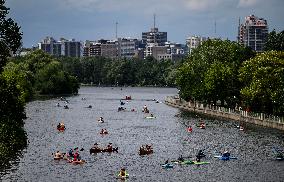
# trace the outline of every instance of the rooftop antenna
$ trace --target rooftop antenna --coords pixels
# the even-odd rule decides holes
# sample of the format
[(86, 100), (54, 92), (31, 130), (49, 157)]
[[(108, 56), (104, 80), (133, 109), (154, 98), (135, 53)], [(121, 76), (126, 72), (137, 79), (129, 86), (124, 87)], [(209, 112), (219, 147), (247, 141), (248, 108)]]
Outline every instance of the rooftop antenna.
[(214, 22), (214, 33), (216, 39), (216, 19)]
[(156, 14), (154, 12), (154, 43), (156, 43), (156, 32), (155, 28), (156, 18)]
[(154, 13), (154, 30), (155, 28), (156, 15)]
[(116, 40), (117, 38), (117, 32), (118, 22), (116, 22)]

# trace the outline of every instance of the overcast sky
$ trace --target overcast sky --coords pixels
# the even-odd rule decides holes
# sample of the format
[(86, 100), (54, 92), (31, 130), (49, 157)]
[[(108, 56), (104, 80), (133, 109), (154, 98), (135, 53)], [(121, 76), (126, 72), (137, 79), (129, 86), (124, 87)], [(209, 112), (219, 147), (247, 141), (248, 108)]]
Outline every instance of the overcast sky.
[[(10, 16), (20, 25), (23, 32), (23, 39), (24, 47), (31, 47), (48, 35), (58, 39), (61, 37), (68, 39), (74, 38), (82, 41), (86, 40), (109, 39), (115, 38), (115, 23), (118, 22), (118, 37), (128, 37), (141, 39), (141, 32), (149, 31), (153, 24), (153, 14), (156, 13), (156, 26), (159, 30), (168, 32), (168, 40), (174, 42), (185, 43), (186, 36), (197, 35), (209, 37), (216, 37), (227, 38), (231, 40), (236, 40), (237, 34), (238, 21), (239, 17), (244, 21), (244, 17), (253, 14), (267, 20), (269, 25), (269, 31), (273, 30), (280, 31), (284, 30), (284, 0), (6, 0), (6, 4), (10, 9)], [(214, 23), (216, 20), (216, 33), (215, 35)]]

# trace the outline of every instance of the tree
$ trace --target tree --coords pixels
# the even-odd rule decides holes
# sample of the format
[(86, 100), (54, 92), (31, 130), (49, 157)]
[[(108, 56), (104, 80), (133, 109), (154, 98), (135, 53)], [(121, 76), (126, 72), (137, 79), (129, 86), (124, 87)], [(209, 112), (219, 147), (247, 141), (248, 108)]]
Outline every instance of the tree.
[(67, 94), (78, 93), (78, 91), (79, 85), (77, 81), (74, 77), (63, 71), (62, 71), (60, 63), (58, 61), (54, 61), (44, 66), (45, 67), (39, 70), (36, 75), (36, 81), (35, 86), (36, 90), (40, 92), (40, 94), (54, 94), (52, 95), (61, 94)]
[(5, 4), (5, 0), (0, 0), (0, 70), (1, 72), (3, 67), (6, 63), (7, 59), (11, 52), (15, 53), (21, 45), (22, 34), (20, 31), (20, 27), (10, 18), (5, 17), (7, 16), (9, 12), (9, 8), (8, 8), (3, 4)]
[(240, 69), (240, 73), (239, 78), (244, 83), (244, 87), (241, 90), (241, 94), (246, 105), (251, 108), (252, 111), (263, 112), (272, 114), (283, 115), (284, 111), (284, 52), (276, 51), (270, 51), (259, 54), (255, 57), (247, 61), (245, 61)]
[(268, 34), (268, 38), (267, 41), (264, 46), (264, 50), (267, 51), (273, 50), (278, 51), (284, 51), (284, 31), (278, 33), (274, 30)]
[(208, 40), (192, 52), (184, 63), (179, 67), (176, 81), (179, 88), (181, 97), (187, 100), (196, 100), (208, 103), (216, 103), (219, 99), (223, 106), (225, 102), (231, 107), (233, 108), (239, 97), (240, 85), (238, 78), (238, 70), (242, 62), (254, 55), (252, 51), (248, 48), (243, 47), (237, 43), (226, 40), (224, 41), (216, 39), (218, 40)]

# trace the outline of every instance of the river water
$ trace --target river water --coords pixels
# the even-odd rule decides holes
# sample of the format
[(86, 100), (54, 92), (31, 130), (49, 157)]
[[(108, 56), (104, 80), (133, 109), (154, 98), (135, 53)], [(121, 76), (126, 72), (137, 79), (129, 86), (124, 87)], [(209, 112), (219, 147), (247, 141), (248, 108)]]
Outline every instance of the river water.
[[(57, 98), (43, 101), (34, 101), (27, 104), (26, 111), (28, 118), (25, 122), (25, 129), (27, 133), (29, 142), (28, 146), (17, 160), (11, 162), (13, 166), (1, 173), (1, 181), (121, 181), (115, 178), (120, 168), (125, 167), (130, 175), (128, 181), (284, 181), (284, 161), (275, 161), (273, 152), (273, 148), (284, 148), (284, 136), (282, 131), (249, 125), (245, 126), (246, 131), (239, 131), (237, 127), (238, 123), (230, 121), (224, 121), (207, 118), (203, 118), (207, 126), (205, 130), (200, 129), (196, 126), (199, 120), (199, 116), (187, 113), (161, 103), (155, 103), (152, 99), (163, 101), (166, 96), (177, 94), (177, 90), (172, 88), (110, 88), (82, 87), (78, 96), (68, 97), (70, 110), (55, 106), (58, 102), (62, 107), (65, 103)], [(206, 165), (175, 165), (173, 169), (162, 169), (161, 165), (166, 159), (175, 160), (181, 155), (194, 157), (199, 149), (205, 149), (206, 158), (202, 159), (211, 163)], [(75, 165), (68, 163), (64, 160), (54, 162), (52, 153), (58, 150), (65, 152), (70, 148), (85, 148), (79, 153), (86, 162), (82, 165)], [(102, 153), (90, 155), (89, 150), (95, 142), (105, 147), (111, 141), (114, 147), (119, 147), (119, 153)], [(222, 161), (213, 157), (223, 150), (229, 150), (232, 156), (237, 156), (238, 160)], [(139, 146), (151, 143), (154, 149), (154, 153), (147, 156), (138, 156)], [(117, 112), (121, 99), (127, 95), (131, 95), (132, 99), (123, 106), (129, 111)], [(145, 104), (157, 119), (144, 119), (145, 115), (141, 110)], [(67, 128), (65, 132), (57, 132), (56, 125), (63, 120)], [(108, 135), (102, 136), (98, 133), (103, 127), (110, 131)], [(189, 125), (193, 125), (193, 132), (189, 134), (186, 130)], [(98, 123), (97, 119), (102, 116), (106, 123)], [(133, 108), (138, 112), (129, 112)], [(93, 108), (85, 108), (91, 104)]]

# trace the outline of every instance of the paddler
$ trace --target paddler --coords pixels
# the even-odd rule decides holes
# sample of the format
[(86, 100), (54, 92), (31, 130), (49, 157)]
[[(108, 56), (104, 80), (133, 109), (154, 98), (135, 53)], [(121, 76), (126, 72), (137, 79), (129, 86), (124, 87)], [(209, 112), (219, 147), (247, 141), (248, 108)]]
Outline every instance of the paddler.
[(204, 157), (205, 157), (205, 155), (202, 150), (199, 150), (199, 151), (196, 156), (196, 161), (199, 162), (200, 162), (201, 158)]
[(192, 127), (190, 125), (187, 130), (188, 132), (192, 132)]
[(62, 155), (58, 150), (55, 154), (55, 158), (61, 158), (62, 156)]
[(230, 153), (227, 151), (225, 151), (222, 155), (222, 157), (230, 157)]
[(184, 160), (183, 156), (181, 154), (180, 157), (179, 156), (178, 161), (183, 162)]
[(121, 168), (120, 172), (119, 172), (118, 176), (122, 177), (126, 177), (126, 173), (127, 175), (126, 170), (125, 168)]

